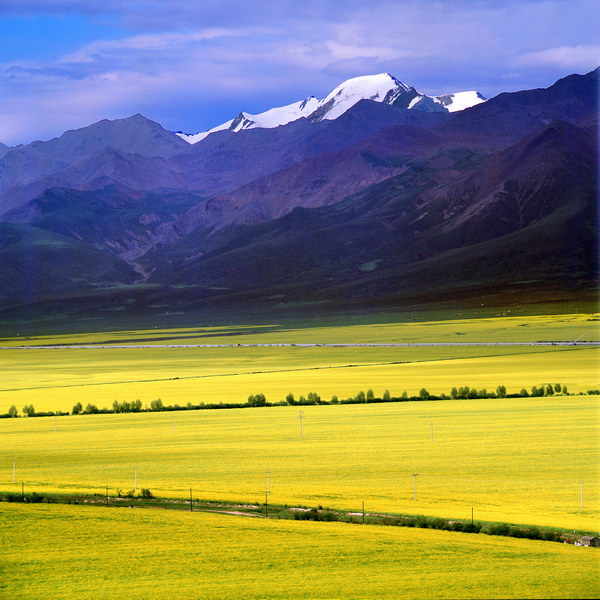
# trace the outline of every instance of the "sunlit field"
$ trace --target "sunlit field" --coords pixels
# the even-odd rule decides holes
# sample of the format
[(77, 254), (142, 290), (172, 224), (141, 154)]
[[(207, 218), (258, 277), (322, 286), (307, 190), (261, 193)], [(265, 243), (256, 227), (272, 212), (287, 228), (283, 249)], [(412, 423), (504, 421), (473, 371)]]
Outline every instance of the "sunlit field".
[(498, 385), (505, 385), (510, 393), (549, 382), (565, 384), (572, 394), (598, 388), (598, 349), (583, 347), (499, 346), (495, 347), (363, 348), (329, 348), (276, 347), (89, 349), (0, 350), (0, 412), (6, 412), (12, 404), (20, 411), (25, 404), (33, 404), (37, 411), (70, 411), (77, 402), (94, 404), (100, 408), (110, 408), (115, 400), (120, 402), (140, 399), (145, 406), (158, 397), (167, 404), (245, 402), (249, 394), (264, 393), (270, 402), (280, 402), (290, 391), (298, 397), (314, 390), (327, 401), (334, 395), (344, 398), (371, 387), (380, 397), (387, 388), (394, 395), (416, 395), (423, 386), (434, 394), (448, 393), (453, 386), (467, 385), (494, 391)]
[[(233, 324), (216, 326), (199, 321), (198, 326), (170, 329), (158, 317), (156, 328), (144, 330), (127, 330), (91, 332), (77, 334), (30, 336), (20, 332), (17, 325), (10, 326), (10, 333), (0, 339), (0, 346), (10, 346), (63, 344), (188, 344), (329, 343), (401, 343), (446, 342), (516, 342), (598, 340), (600, 318), (594, 313), (531, 315), (513, 315), (509, 308), (490, 316), (475, 318), (457, 311), (413, 313), (322, 319), (239, 325)], [(94, 320), (89, 327), (93, 331)]]
[(3, 550), (3, 574), (0, 587), (11, 599), (115, 599), (130, 597), (152, 600), (206, 598), (214, 600), (271, 598), (306, 599), (491, 598), (597, 598), (600, 592), (597, 576), (598, 550), (554, 543), (429, 530), (409, 530), (402, 528), (255, 519), (199, 513), (44, 505), (23, 506), (0, 504), (0, 540)]
[[(18, 490), (37, 491), (104, 493), (105, 486), (126, 491), (133, 488), (135, 467), (138, 488), (145, 487), (162, 497), (185, 497), (191, 487), (198, 498), (258, 502), (264, 499), (266, 471), (270, 470), (271, 502), (348, 509), (359, 508), (363, 500), (368, 510), (421, 514), (463, 519), (470, 517), (472, 507), (477, 520), (553, 526), (596, 531), (600, 514), (599, 468), (600, 462), (598, 397), (585, 395), (511, 399), (459, 400), (356, 405), (303, 406), (301, 439), (298, 406), (152, 413), (4, 419), (0, 441), (2, 491)], [(415, 501), (413, 473), (417, 473), (417, 496)]]

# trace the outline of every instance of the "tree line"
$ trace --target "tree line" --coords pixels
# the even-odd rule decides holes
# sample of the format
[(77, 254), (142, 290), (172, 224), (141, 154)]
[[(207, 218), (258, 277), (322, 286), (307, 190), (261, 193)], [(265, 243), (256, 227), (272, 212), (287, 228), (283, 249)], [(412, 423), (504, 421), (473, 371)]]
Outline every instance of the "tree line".
[[(189, 401), (186, 405), (172, 404), (166, 405), (160, 398), (154, 399), (145, 407), (140, 399), (119, 402), (115, 400), (111, 408), (100, 408), (95, 404), (89, 403), (84, 407), (80, 401), (73, 406), (71, 413), (60, 411), (37, 412), (32, 404), (25, 404), (22, 409), (22, 416), (31, 417), (100, 414), (130, 413), (240, 408), (290, 405), (294, 406), (351, 404), (462, 399), (478, 399), (539, 397), (559, 395), (570, 395), (567, 386), (559, 383), (534, 385), (529, 392), (525, 387), (515, 393), (508, 393), (506, 386), (500, 385), (491, 391), (468, 386), (452, 387), (448, 394), (443, 393), (438, 395), (432, 394), (425, 388), (421, 388), (418, 395), (410, 395), (405, 391), (398, 396), (394, 396), (386, 389), (381, 396), (376, 396), (370, 387), (365, 393), (362, 389), (354, 396), (343, 398), (333, 395), (330, 400), (325, 400), (317, 392), (309, 392), (306, 396), (301, 395), (297, 398), (290, 391), (282, 401), (269, 402), (264, 393), (250, 394), (245, 403), (205, 403), (193, 404)], [(21, 416), (16, 406), (12, 404), (7, 413), (0, 414), (0, 418), (15, 418)], [(587, 395), (600, 395), (600, 390), (588, 390)]]

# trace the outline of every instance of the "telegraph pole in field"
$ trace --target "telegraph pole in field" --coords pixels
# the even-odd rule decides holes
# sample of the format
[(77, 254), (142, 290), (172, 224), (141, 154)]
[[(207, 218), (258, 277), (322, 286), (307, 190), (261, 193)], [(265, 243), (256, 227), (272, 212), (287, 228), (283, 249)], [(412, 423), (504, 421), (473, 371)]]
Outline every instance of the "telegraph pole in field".
[(417, 497), (417, 479), (416, 479), (419, 474), (417, 473), (413, 473), (412, 475), (414, 479), (413, 496), (413, 500), (416, 501)]
[(302, 420), (303, 418), (303, 412), (300, 408), (299, 413), (299, 421), (300, 437), (302, 440), (303, 436)]

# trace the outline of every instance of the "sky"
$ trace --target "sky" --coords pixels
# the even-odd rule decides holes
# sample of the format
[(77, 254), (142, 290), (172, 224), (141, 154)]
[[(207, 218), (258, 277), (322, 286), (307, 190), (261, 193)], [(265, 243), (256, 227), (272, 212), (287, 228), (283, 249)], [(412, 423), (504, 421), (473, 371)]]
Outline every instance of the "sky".
[(501, 92), (547, 86), (567, 74), (588, 72), (600, 64), (600, 0), (171, 0), (0, 0), (0, 142), (12, 145), (55, 137), (66, 130), (85, 126), (104, 118), (113, 119), (140, 113), (171, 130), (195, 133), (227, 121), (241, 111), (256, 113), (314, 95), (321, 98), (349, 77), (385, 72), (429, 95), (476, 89), (489, 98)]

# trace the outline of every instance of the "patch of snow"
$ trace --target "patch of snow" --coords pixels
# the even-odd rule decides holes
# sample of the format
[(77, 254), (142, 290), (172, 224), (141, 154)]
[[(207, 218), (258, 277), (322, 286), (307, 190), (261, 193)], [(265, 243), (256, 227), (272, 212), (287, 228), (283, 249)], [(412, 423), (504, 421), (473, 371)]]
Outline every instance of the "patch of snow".
[(486, 101), (486, 99), (483, 95), (476, 91), (466, 91), (433, 97), (433, 100), (443, 105), (450, 112), (455, 112), (466, 109)]
[(407, 109), (410, 109), (414, 107), (423, 97), (424, 96), (419, 95), (412, 99), (407, 107)]

